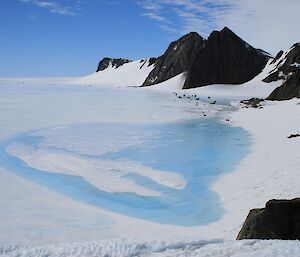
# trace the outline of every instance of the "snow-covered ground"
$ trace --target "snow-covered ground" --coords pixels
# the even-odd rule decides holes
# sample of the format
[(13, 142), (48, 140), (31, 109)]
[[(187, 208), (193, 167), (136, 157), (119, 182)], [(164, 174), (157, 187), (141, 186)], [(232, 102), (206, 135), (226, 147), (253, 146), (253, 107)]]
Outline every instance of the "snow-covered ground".
[(71, 79), (67, 79), (64, 83), (71, 84), (78, 84), (104, 86), (129, 87), (128, 86), (134, 87), (142, 85), (148, 75), (154, 67), (153, 65), (149, 65), (149, 58), (144, 60), (138, 60), (133, 62), (127, 63), (117, 68), (112, 67), (112, 64), (106, 69), (102, 71), (93, 73), (93, 74), (80, 78)]
[[(209, 116), (216, 113), (220, 107), (196, 106), (186, 101), (174, 101), (172, 94), (158, 91), (150, 91), (130, 88), (120, 89), (110, 89), (90, 87), (75, 85), (45, 85), (41, 87), (36, 84), (31, 85), (29, 80), (19, 83), (15, 79), (11, 85), (5, 80), (0, 87), (1, 92), (0, 97), (0, 137), (2, 141), (14, 134), (44, 128), (52, 128), (52, 131), (57, 131), (65, 125), (77, 123), (100, 123), (109, 124), (115, 122), (137, 124), (154, 124), (169, 123), (198, 118), (203, 116), (203, 110)], [(123, 215), (91, 206), (71, 199), (51, 190), (15, 175), (1, 167), (0, 172), (1, 181), (0, 194), (1, 207), (0, 212), (0, 245), (39, 245), (87, 241), (120, 237), (133, 237), (142, 234), (148, 236), (163, 236), (167, 237), (171, 234), (195, 235), (200, 236), (198, 227), (183, 227), (171, 225), (164, 225)], [(22, 152), (22, 148), (18, 148), (19, 152), (12, 146), (11, 150), (17, 155), (21, 154), (28, 163), (41, 168), (57, 165), (66, 173), (72, 171), (74, 175), (82, 173), (79, 167), (78, 160), (74, 161), (70, 156), (58, 156), (48, 155), (45, 160), (45, 152), (34, 151), (31, 153), (40, 157), (39, 163), (34, 163)], [(104, 140), (98, 139), (101, 145), (86, 145), (84, 140), (77, 140), (83, 152), (91, 152), (91, 147), (97, 152), (107, 151), (107, 146), (119, 147), (127, 146), (139, 141), (130, 136), (130, 142), (126, 141), (129, 136), (112, 138), (103, 133)], [(166, 180), (156, 176), (161, 172), (147, 174), (151, 171), (134, 163), (122, 162), (134, 172), (142, 172), (155, 180), (173, 187), (180, 187), (184, 181), (171, 173)], [(92, 167), (88, 166), (90, 175), (85, 175), (88, 181), (111, 190), (115, 183), (105, 184), (94, 177)], [(55, 142), (51, 140), (44, 142), (53, 146), (60, 142), (65, 142), (68, 138), (61, 138), (56, 134)], [(141, 188), (137, 188), (123, 184), (123, 185), (141, 193)], [(68, 145), (70, 150), (79, 146), (75, 145)], [(32, 151), (34, 149), (26, 149), (27, 153)], [(145, 194), (154, 193), (142, 191)], [(73, 135), (69, 133), (70, 140)]]
[(216, 240), (189, 240), (182, 238), (172, 240), (160, 239), (141, 239), (123, 239), (83, 243), (56, 245), (52, 245), (41, 247), (21, 247), (17, 246), (7, 247), (0, 247), (0, 256), (7, 257), (13, 256), (24, 257), (75, 257), (102, 257), (106, 256), (113, 257), (185, 257), (260, 257), (300, 257), (300, 241), (261, 240), (228, 241)]
[[(250, 209), (263, 207), (267, 200), (274, 198), (292, 198), (300, 196), (300, 179), (299, 175), (300, 157), (300, 138), (286, 138), (291, 134), (300, 133), (300, 99), (281, 102), (267, 102), (263, 109), (243, 108), (237, 105), (239, 109), (232, 113), (225, 112), (222, 120), (229, 119), (231, 125), (241, 127), (248, 131), (252, 137), (251, 151), (232, 172), (221, 177), (212, 184), (212, 189), (218, 193), (226, 211), (221, 220), (208, 225), (187, 228), (169, 225), (161, 225), (102, 210), (74, 201), (42, 187), (24, 180), (0, 168), (1, 183), (0, 192), (1, 209), (0, 214), (1, 225), (0, 236), (0, 255), (7, 256), (212, 256), (216, 257), (235, 256), (262, 256), (266, 257), (299, 256), (300, 245), (299, 241), (232, 241), (236, 236)], [(21, 130), (29, 130), (39, 124), (40, 127), (56, 125), (60, 123), (70, 123), (79, 118), (84, 122), (127, 120), (122, 114), (122, 100), (118, 99), (121, 107), (108, 114), (103, 113), (97, 118), (97, 99), (93, 92), (84, 91), (72, 96), (53, 96), (53, 106), (49, 106), (46, 114), (49, 119), (42, 119), (45, 113), (37, 109), (32, 109), (32, 104), (44, 104), (41, 92), (36, 93), (37, 98), (32, 98), (25, 94), (13, 96), (1, 95), (0, 102), (7, 109), (2, 109), (0, 119), (2, 125), (0, 137), (2, 139)], [(147, 94), (158, 96), (162, 103), (166, 100), (165, 96), (173, 91), (179, 91), (184, 82), (184, 73), (169, 81), (150, 88), (140, 89), (145, 93), (138, 106), (132, 106), (132, 122), (153, 122), (178, 120), (187, 117), (194, 117), (201, 114), (193, 102), (182, 99), (175, 102), (157, 106), (157, 115), (147, 111)], [(186, 90), (185, 94), (216, 98), (241, 99), (253, 97), (266, 97), (280, 82), (266, 84), (260, 81), (274, 66), (270, 65), (257, 78), (243, 85), (217, 85), (196, 89)], [(81, 242), (84, 235), (85, 241), (92, 241), (96, 239), (110, 239), (106, 241), (39, 247), (6, 247), (6, 245), (47, 245), (55, 243)], [(30, 80), (16, 80), (12, 84), (19, 86), (30, 84)], [(139, 237), (145, 235), (138, 240), (111, 240), (115, 238), (124, 238)], [(93, 85), (92, 80), (86, 79), (77, 84)], [(69, 83), (73, 79), (56, 80), (52, 83)], [(57, 108), (65, 105), (65, 110), (56, 117)], [(91, 101), (79, 110), (78, 102)], [(2, 85), (10, 81), (1, 79)], [(150, 240), (151, 236), (163, 238)], [(179, 104), (185, 108), (176, 109)], [(185, 236), (176, 240), (175, 236)], [(153, 91), (169, 91), (169, 93), (159, 92)], [(166, 111), (160, 111), (163, 105)], [(101, 99), (108, 102), (112, 99)], [(44, 84), (50, 83), (48, 79)], [(44, 157), (38, 152), (39, 157)], [(38, 228), (32, 231), (32, 227)], [(216, 108), (211, 106), (205, 108)], [(149, 115), (149, 119), (144, 117)]]

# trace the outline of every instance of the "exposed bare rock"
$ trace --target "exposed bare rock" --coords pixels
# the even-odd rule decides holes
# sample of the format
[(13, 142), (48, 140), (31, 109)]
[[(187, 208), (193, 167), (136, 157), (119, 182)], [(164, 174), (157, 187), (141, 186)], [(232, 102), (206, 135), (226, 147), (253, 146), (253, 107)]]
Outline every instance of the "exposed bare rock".
[(265, 208), (261, 209), (254, 209), (250, 211), (244, 224), (242, 228), (237, 237), (237, 240), (246, 239), (278, 239), (293, 240), (297, 239), (300, 240), (300, 197), (292, 200), (272, 200), (268, 201)]
[(191, 64), (198, 51), (204, 46), (205, 40), (199, 35), (195, 32), (191, 32), (183, 37), (176, 41), (171, 43), (165, 53), (155, 61), (155, 68), (151, 71), (149, 75), (143, 84), (143, 86), (148, 86), (160, 83), (189, 70)]
[(132, 62), (132, 60), (119, 58), (113, 59), (115, 58), (111, 58), (105, 57), (107, 58), (104, 58), (100, 61), (97, 69), (96, 72), (102, 71), (109, 67), (110, 65), (115, 68), (119, 68), (121, 66), (126, 63)]
[(190, 68), (188, 74), (184, 87), (184, 89), (199, 87), (214, 84), (242, 84), (252, 79), (262, 71), (266, 64), (269, 58), (268, 54), (262, 50), (256, 49), (251, 46), (226, 27), (220, 31), (213, 31), (209, 37), (204, 47), (199, 51)]

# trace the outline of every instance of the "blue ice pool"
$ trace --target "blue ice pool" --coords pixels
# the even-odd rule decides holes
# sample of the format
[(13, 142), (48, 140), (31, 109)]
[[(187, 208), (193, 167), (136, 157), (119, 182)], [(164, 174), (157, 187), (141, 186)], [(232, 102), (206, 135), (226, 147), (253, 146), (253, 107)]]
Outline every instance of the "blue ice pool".
[[(250, 140), (249, 136), (243, 129), (222, 123), (215, 119), (195, 119), (171, 123), (152, 125), (97, 123), (74, 124), (53, 128), (42, 129), (19, 134), (0, 143), (0, 158), (1, 166), (19, 176), (76, 200), (104, 209), (129, 216), (164, 224), (171, 224), (183, 226), (194, 226), (206, 224), (220, 219), (223, 213), (223, 209), (217, 194), (210, 190), (210, 186), (216, 177), (233, 170), (247, 153)], [(7, 149), (12, 146), (18, 150), (19, 145), (23, 147), (22, 153), (26, 152), (28, 157), (32, 153), (46, 153), (70, 154), (87, 162), (112, 162), (130, 162), (152, 170), (180, 175), (186, 183), (185, 187), (179, 188), (169, 186), (139, 172), (137, 170), (123, 173), (128, 167), (119, 166), (118, 170), (111, 171), (122, 179), (128, 180), (140, 187), (157, 193), (157, 195), (144, 195), (137, 192), (110, 192), (89, 182), (84, 176), (75, 175), (59, 170), (53, 172), (25, 162), (25, 158), (10, 153)], [(100, 175), (102, 170), (98, 170)]]

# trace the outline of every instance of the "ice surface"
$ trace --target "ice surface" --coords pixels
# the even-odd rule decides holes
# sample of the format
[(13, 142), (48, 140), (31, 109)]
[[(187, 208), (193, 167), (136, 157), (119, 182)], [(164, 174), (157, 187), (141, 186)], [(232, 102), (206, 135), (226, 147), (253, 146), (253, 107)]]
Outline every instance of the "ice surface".
[[(168, 124), (203, 117), (203, 110), (209, 118), (213, 115), (219, 115), (218, 106), (214, 106), (208, 110), (206, 106), (201, 104), (197, 107), (192, 103), (185, 101), (174, 101), (173, 95), (165, 92), (127, 88), (126, 89), (100, 88), (71, 85), (57, 85), (58, 79), (46, 79), (42, 80), (34, 79), (15, 79), (11, 80), (5, 79), (0, 84), (0, 137), (1, 141), (14, 135), (38, 129), (38, 134), (45, 136), (40, 148), (55, 148), (68, 151), (67, 155), (59, 156), (63, 161), (57, 162), (50, 158), (59, 158), (46, 152), (48, 160), (39, 161), (39, 165), (50, 166), (56, 171), (56, 165), (63, 165), (66, 173), (70, 166), (82, 161), (82, 157), (69, 160), (69, 156), (75, 150), (81, 155), (87, 154), (98, 155), (108, 150), (108, 145), (113, 145), (111, 149), (117, 152), (130, 146), (136, 146), (145, 142), (135, 133), (123, 134), (123, 138), (116, 135), (117, 141), (109, 136), (108, 129), (99, 131), (99, 142), (94, 141), (86, 134), (87, 140), (78, 136), (78, 143), (72, 141), (73, 132), (64, 133), (64, 137), (59, 132), (75, 124), (93, 124), (97, 123), (106, 124), (127, 124), (131, 126), (142, 125), (165, 124), (167, 133)], [(97, 208), (71, 199), (42, 185), (35, 184), (0, 168), (1, 183), (0, 192), (1, 207), (0, 212), (0, 238), (1, 244), (17, 244), (38, 245), (42, 244), (93, 240), (105, 238), (114, 238), (119, 236), (154, 235), (167, 235), (175, 233), (198, 233), (199, 229), (183, 228), (175, 226), (159, 224), (126, 216), (106, 210)], [(183, 188), (181, 176), (172, 174), (178, 174), (169, 169), (171, 176), (164, 169), (164, 174), (161, 178), (161, 169), (142, 164), (137, 164), (136, 160), (117, 162), (113, 160), (115, 166), (122, 163), (131, 168), (136, 173), (150, 176), (152, 180), (172, 188)], [(28, 151), (32, 154), (42, 154), (45, 159), (44, 151), (38, 149), (26, 148), (24, 154)], [(140, 178), (130, 176), (126, 178), (136, 185), (140, 185)], [(79, 174), (96, 184), (91, 173)], [(143, 194), (153, 193), (158, 189), (148, 188)], [(106, 184), (106, 191), (112, 189), (113, 185)], [(139, 192), (141, 188), (131, 187), (132, 191)], [(105, 169), (108, 163), (113, 161), (108, 159), (103, 165)], [(130, 143), (126, 142), (125, 137), (131, 137)], [(35, 163), (31, 165), (45, 169)], [(151, 171), (158, 170), (158, 174)], [(115, 128), (110, 127), (113, 133)], [(144, 136), (149, 132), (144, 131)], [(96, 132), (90, 126), (90, 130)]]
[[(246, 153), (248, 143), (246, 134), (241, 129), (233, 128), (214, 119), (196, 119), (171, 123), (141, 126), (132, 124), (86, 123), (44, 129), (18, 135), (7, 140), (0, 144), (0, 159), (3, 167), (16, 174), (72, 198), (101, 208), (139, 218), (165, 224), (173, 224), (183, 226), (196, 226), (212, 222), (220, 217), (222, 213), (222, 207), (218, 202), (217, 196), (207, 189), (209, 184), (219, 174), (230, 171)], [(107, 152), (99, 151), (98, 146), (105, 141)], [(118, 145), (118, 139), (122, 147), (115, 149), (114, 144)], [(121, 143), (128, 141), (129, 145), (125, 146)], [(110, 140), (116, 134), (117, 140)]]

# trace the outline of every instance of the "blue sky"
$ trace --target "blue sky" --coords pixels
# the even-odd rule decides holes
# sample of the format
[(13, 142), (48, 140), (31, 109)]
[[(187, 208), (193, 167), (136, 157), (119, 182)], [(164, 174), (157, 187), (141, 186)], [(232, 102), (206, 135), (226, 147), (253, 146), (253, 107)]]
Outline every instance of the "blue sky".
[(146, 57), (158, 56), (163, 53), (170, 42), (190, 31), (196, 31), (205, 37), (213, 30), (228, 26), (250, 43), (275, 54), (278, 50), (288, 48), (292, 43), (300, 41), (298, 35), (300, 0), (292, 0), (266, 0), (262, 3), (258, 0), (118, 0), (1, 0), (0, 7), (0, 24), (1, 30), (0, 53), (0, 76), (79, 76), (94, 72), (98, 62), (103, 57), (121, 57), (135, 59)]

